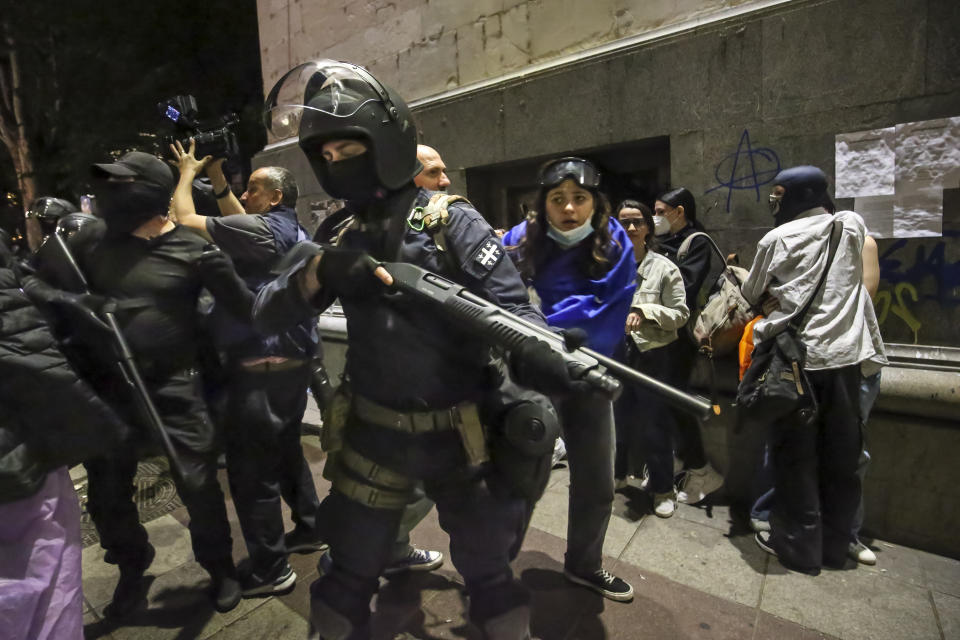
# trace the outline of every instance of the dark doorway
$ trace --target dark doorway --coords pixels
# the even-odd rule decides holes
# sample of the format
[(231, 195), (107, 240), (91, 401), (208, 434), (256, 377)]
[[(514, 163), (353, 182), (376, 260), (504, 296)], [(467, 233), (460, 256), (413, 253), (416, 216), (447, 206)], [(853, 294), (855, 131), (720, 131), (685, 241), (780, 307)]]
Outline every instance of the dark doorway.
[(540, 166), (548, 160), (566, 155), (575, 155), (589, 159), (597, 164), (602, 174), (602, 188), (609, 197), (614, 208), (622, 199), (633, 198), (652, 206), (654, 198), (670, 184), (670, 156), (669, 137), (663, 136), (631, 142), (522, 159), (500, 164), (466, 169), (468, 198), (495, 228), (510, 228), (522, 220), (526, 211), (533, 208), (538, 187), (537, 177)]

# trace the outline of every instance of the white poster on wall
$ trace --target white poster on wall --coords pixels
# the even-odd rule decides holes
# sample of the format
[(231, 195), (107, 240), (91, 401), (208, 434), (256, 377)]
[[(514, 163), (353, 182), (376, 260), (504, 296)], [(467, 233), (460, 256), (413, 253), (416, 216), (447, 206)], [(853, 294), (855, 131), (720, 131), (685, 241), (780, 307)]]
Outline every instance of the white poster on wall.
[(960, 117), (899, 124), (894, 127), (841, 134), (835, 138), (836, 162), (836, 197), (854, 197), (854, 211), (863, 217), (872, 236), (880, 238), (930, 237), (942, 235), (942, 219), (943, 189), (960, 187)]

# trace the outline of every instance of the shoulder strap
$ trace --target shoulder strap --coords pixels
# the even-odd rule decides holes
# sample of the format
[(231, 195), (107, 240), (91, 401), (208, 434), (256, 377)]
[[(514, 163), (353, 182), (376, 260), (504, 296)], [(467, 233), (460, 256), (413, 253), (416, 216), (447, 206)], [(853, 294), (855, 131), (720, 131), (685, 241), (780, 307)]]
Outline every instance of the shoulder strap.
[(724, 255), (715, 242), (707, 233), (698, 231), (687, 236), (678, 248), (677, 257), (677, 263), (683, 261), (689, 252), (690, 247), (694, 238), (701, 236), (705, 238), (708, 242), (721, 261), (721, 263), (725, 263)]
[(818, 283), (813, 292), (801, 311), (788, 323), (788, 327), (798, 331), (802, 324), (813, 302), (816, 298), (822, 288), (835, 256), (839, 244), (843, 224), (838, 220), (834, 219), (832, 226), (832, 231), (829, 242), (827, 261)]

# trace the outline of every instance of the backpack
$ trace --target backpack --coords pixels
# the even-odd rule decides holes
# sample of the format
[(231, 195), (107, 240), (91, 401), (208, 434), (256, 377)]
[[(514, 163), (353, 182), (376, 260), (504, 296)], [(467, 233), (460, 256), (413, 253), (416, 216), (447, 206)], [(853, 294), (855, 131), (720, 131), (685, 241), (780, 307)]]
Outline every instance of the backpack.
[(736, 265), (736, 253), (725, 259), (719, 248), (710, 236), (702, 232), (696, 232), (686, 237), (678, 250), (677, 261), (681, 263), (689, 251), (692, 240), (698, 236), (704, 236), (725, 266), (711, 287), (705, 304), (697, 311), (692, 310), (691, 318), (687, 325), (689, 333), (700, 351), (711, 357), (727, 355), (736, 351), (747, 323), (758, 314), (744, 297), (741, 288), (748, 275), (748, 271)]

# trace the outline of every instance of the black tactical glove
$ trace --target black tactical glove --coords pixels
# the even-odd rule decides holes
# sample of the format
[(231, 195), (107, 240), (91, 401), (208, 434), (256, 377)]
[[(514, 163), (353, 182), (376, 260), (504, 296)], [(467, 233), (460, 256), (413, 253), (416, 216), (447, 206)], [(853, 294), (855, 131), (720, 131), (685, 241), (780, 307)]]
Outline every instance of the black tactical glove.
[(368, 297), (386, 291), (386, 287), (373, 273), (380, 264), (368, 254), (361, 251), (338, 248), (331, 245), (323, 245), (323, 251), (317, 271), (317, 278), (322, 288), (333, 291), (339, 298), (357, 298)]
[(510, 366), (517, 383), (549, 395), (586, 391), (591, 388), (588, 383), (572, 379), (566, 362), (560, 354), (555, 352), (547, 343), (529, 335), (510, 353)]
[(107, 298), (93, 294), (80, 294), (68, 292), (51, 286), (32, 274), (21, 277), (20, 284), (29, 299), (40, 308), (49, 310), (56, 319), (63, 321), (68, 325), (79, 323), (85, 328), (106, 331), (110, 331), (109, 327), (98, 315), (104, 308), (107, 302)]

